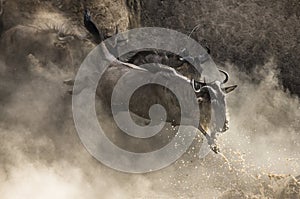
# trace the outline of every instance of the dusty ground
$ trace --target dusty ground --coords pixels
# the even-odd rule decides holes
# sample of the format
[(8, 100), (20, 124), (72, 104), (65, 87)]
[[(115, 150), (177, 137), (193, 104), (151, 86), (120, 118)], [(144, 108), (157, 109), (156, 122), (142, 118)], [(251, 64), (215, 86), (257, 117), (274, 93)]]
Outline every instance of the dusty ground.
[(239, 85), (239, 89), (228, 97), (228, 103), (230, 116), (230, 130), (220, 138), (221, 149), (225, 157), (211, 154), (202, 160), (187, 153), (173, 165), (165, 169), (151, 174), (137, 175), (119, 173), (104, 166), (92, 158), (85, 150), (77, 136), (72, 117), (71, 98), (66, 92), (68, 88), (61, 83), (64, 79), (74, 76), (79, 65), (86, 55), (95, 46), (90, 42), (76, 39), (69, 43), (59, 43), (56, 39), (56, 33), (47, 34), (47, 43), (40, 39), (40, 32), (31, 35), (31, 30), (7, 38), (7, 30), (18, 25), (34, 26), (44, 29), (48, 27), (57, 27), (78, 36), (87, 35), (82, 26), (83, 2), (64, 0), (47, 1), (39, 0), (13, 0), (5, 2), (4, 9), (2, 34), (0, 72), (0, 198), (170, 198), (299, 198), (299, 190), (282, 192), (288, 181), (300, 174), (299, 130), (300, 106), (298, 97), (292, 94), (299, 94), (300, 54), (299, 38), (300, 24), (299, 2), (295, 0), (283, 1), (262, 1), (246, 0), (235, 2), (229, 0), (223, 1), (196, 1), (192, 0), (158, 1), (129, 0), (125, 2), (115, 0), (89, 1), (85, 4), (90, 8), (97, 24), (111, 34), (115, 30), (115, 26), (119, 24), (120, 31), (139, 26), (159, 26), (176, 29), (188, 34), (193, 27), (199, 24), (199, 29), (192, 36), (202, 44), (210, 47), (214, 60), (231, 74), (231, 82)]

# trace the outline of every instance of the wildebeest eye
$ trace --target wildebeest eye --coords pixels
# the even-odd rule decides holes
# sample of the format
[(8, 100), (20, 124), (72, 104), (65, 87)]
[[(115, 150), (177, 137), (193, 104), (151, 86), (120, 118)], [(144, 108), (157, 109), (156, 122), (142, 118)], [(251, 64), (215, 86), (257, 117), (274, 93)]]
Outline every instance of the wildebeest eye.
[(201, 89), (201, 83), (196, 81), (195, 81), (193, 78), (191, 83), (193, 88), (196, 93), (199, 93)]

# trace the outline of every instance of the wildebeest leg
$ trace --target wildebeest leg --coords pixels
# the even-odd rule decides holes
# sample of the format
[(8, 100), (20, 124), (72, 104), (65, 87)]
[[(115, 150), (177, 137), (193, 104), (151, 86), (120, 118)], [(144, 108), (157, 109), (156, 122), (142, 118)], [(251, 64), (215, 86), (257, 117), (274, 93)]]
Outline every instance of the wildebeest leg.
[(210, 147), (214, 153), (215, 152), (217, 155), (220, 151), (220, 150), (217, 144), (216, 143), (216, 137), (214, 132), (210, 138), (209, 142), (208, 142), (210, 146)]
[(216, 141), (216, 134), (214, 133), (211, 134), (211, 137), (201, 126), (201, 124), (198, 128), (205, 137), (206, 138), (211, 149), (211, 150), (217, 154), (220, 152), (220, 151), (215, 141)]

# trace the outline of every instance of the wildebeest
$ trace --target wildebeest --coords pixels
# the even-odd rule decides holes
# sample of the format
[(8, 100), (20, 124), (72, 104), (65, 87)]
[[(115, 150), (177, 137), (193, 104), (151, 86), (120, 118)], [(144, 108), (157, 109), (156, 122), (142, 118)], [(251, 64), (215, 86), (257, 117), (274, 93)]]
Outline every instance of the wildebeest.
[[(180, 66), (184, 61), (176, 56), (149, 52), (151, 58), (147, 61), (153, 61), (157, 63), (168, 63), (168, 59), (175, 57), (178, 61), (178, 66), (173, 68), (172, 67), (156, 65), (151, 68), (146, 68), (140, 67), (134, 64), (136, 60), (131, 59), (131, 63), (122, 62), (114, 57), (104, 43), (100, 43), (101, 46), (106, 58), (112, 62), (100, 79), (96, 93), (106, 108), (110, 109), (111, 105), (111, 99), (113, 91), (119, 79), (125, 74), (130, 71), (135, 70), (143, 72), (150, 72), (153, 76), (154, 79), (159, 75), (164, 77), (166, 85), (175, 81), (188, 83), (193, 89), (193, 91), (196, 95), (199, 108), (201, 112), (198, 126), (196, 126), (206, 137), (213, 151), (217, 153), (219, 148), (215, 145), (216, 133), (227, 131), (228, 127), (227, 127), (225, 94), (226, 94), (234, 90), (237, 86), (224, 87), (224, 84), (227, 83), (229, 77), (227, 73), (221, 70), (221, 71), (225, 76), (225, 81), (201, 82), (189, 78), (181, 74), (174, 69)], [(142, 118), (150, 119), (148, 113), (151, 106), (155, 104), (161, 104), (165, 109), (167, 113), (167, 119), (166, 121), (171, 123), (175, 126), (180, 125), (181, 119), (181, 110), (175, 95), (164, 86), (155, 84), (149, 84), (142, 87), (130, 97), (129, 110)], [(212, 104), (219, 109), (216, 117), (213, 125), (210, 126), (212, 110)], [(91, 32), (96, 40), (99, 36), (100, 30)], [(141, 77), (132, 75), (132, 79), (137, 79)], [(209, 127), (212, 135), (210, 135), (206, 132)], [(193, 111), (190, 112), (190, 117), (193, 117)], [(87, 19), (91, 19), (85, 17), (85, 24), (87, 24)], [(224, 118), (224, 120), (218, 120), (218, 118)], [(89, 25), (94, 22), (88, 21)], [(137, 56), (141, 58), (141, 53)]]
[[(212, 146), (214, 151), (217, 152), (217, 148), (214, 147), (215, 137), (217, 132), (223, 132), (228, 129), (226, 117), (226, 111), (225, 94), (234, 90), (237, 86), (223, 87), (223, 86), (228, 80), (227, 75), (224, 82), (215, 81), (209, 83), (199, 82), (181, 75), (174, 69), (170, 67), (168, 68), (163, 67), (161, 68), (157, 66), (157, 69), (146, 69), (153, 74), (153, 80), (159, 76), (163, 76), (166, 80), (165, 84), (167, 85), (176, 82), (185, 82), (191, 85), (197, 97), (199, 108), (201, 112), (199, 120), (200, 125), (196, 126), (206, 137)], [(149, 84), (138, 89), (138, 91), (133, 94), (130, 100), (129, 106), (129, 110), (139, 116), (144, 118), (149, 119), (149, 111), (151, 106), (155, 104), (161, 104), (165, 109), (167, 113), (167, 122), (171, 122), (173, 126), (181, 125), (181, 109), (174, 94), (163, 86), (154, 84)], [(120, 78), (128, 72), (132, 70), (138, 70), (127, 65), (119, 61), (112, 63), (102, 76), (99, 82), (96, 94), (98, 95), (106, 107), (111, 107), (111, 99), (113, 90)], [(219, 110), (218, 114), (223, 114), (219, 116), (224, 118), (223, 123), (214, 124), (209, 137), (205, 130), (210, 128), (212, 101), (217, 106)], [(143, 78), (138, 76), (132, 76), (133, 79)], [(189, 117), (193, 117), (193, 111), (191, 111)], [(193, 102), (184, 102), (187, 104)], [(184, 90), (181, 92), (188, 92)], [(126, 93), (126, 90), (122, 91)], [(190, 93), (186, 93), (187, 96)]]
[(87, 49), (87, 45), (85, 45), (84, 38), (79, 35), (74, 34), (62, 26), (56, 25), (51, 25), (43, 27), (39, 27), (27, 25), (18, 25), (9, 29), (3, 33), (0, 42), (1, 48), (0, 50), (4, 60), (9, 67), (8, 70), (13, 71), (21, 70), (26, 71), (31, 64), (29, 58), (33, 57), (39, 62), (42, 67), (49, 68), (56, 66), (61, 69), (74, 70), (74, 65), (79, 65), (86, 55), (86, 51), (91, 51), (92, 47)]

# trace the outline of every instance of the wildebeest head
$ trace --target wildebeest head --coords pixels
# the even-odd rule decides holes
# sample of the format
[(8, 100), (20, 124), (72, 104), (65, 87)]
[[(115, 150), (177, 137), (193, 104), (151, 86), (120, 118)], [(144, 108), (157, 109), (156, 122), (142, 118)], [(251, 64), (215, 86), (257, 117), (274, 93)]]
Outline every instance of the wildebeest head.
[(30, 57), (27, 56), (29, 55), (34, 58), (39, 64), (37, 65), (47, 68), (55, 66), (62, 69), (71, 70), (82, 62), (85, 56), (92, 48), (88, 46), (88, 43), (78, 34), (71, 31), (69, 32), (67, 28), (59, 25), (47, 25), (40, 27), (18, 25), (7, 30), (1, 37), (0, 43), (2, 48), (0, 50), (10, 71), (23, 70), (27, 71), (32, 64)]
[(212, 133), (213, 138), (217, 132), (225, 132), (228, 128), (228, 121), (226, 117), (226, 107), (225, 94), (229, 93), (235, 89), (237, 85), (225, 87), (224, 84), (228, 82), (229, 76), (225, 71), (221, 70), (219, 71), (225, 75), (225, 80), (221, 82), (217, 80), (209, 83), (192, 80), (191, 81), (192, 86), (196, 94), (200, 109), (201, 113), (200, 118), (200, 123), (204, 129), (210, 129)]

